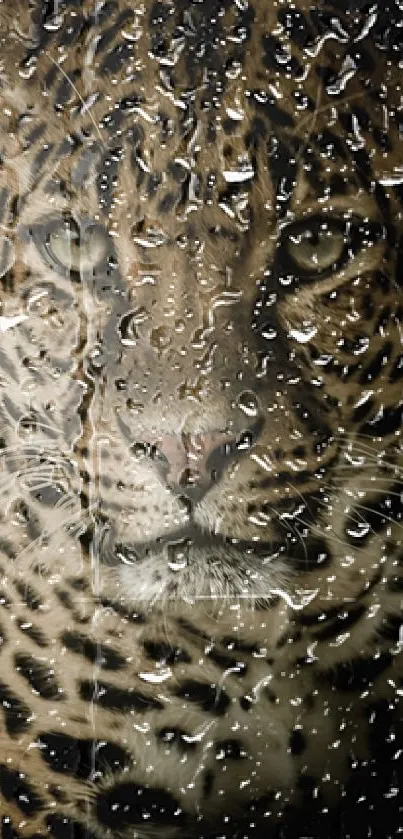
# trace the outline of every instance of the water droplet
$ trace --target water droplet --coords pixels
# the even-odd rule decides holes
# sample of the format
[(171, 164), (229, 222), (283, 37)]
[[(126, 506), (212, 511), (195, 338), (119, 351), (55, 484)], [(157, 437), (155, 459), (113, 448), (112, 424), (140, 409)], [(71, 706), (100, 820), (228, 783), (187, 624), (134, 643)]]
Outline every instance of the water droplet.
[(235, 170), (223, 170), (223, 177), (227, 183), (241, 183), (249, 180), (253, 178), (255, 174), (254, 168), (250, 165), (246, 165), (243, 167)]
[(246, 416), (253, 417), (257, 415), (258, 411), (258, 401), (256, 395), (251, 391), (245, 391), (240, 394), (237, 401), (237, 404), (240, 409)]
[(230, 59), (226, 68), (225, 74), (229, 79), (233, 80), (237, 78), (240, 74), (242, 70), (242, 63), (235, 59)]
[(302, 325), (299, 329), (289, 329), (289, 336), (300, 343), (306, 343), (310, 341), (317, 333), (317, 327), (311, 323), (307, 323)]
[(170, 332), (165, 326), (161, 326), (152, 330), (150, 336), (150, 343), (153, 347), (159, 351), (166, 349), (171, 343), (171, 337)]
[(178, 319), (175, 323), (175, 332), (180, 333), (182, 333), (185, 329), (186, 325), (183, 319)]
[(167, 237), (163, 230), (157, 229), (148, 228), (143, 236), (134, 236), (134, 243), (144, 248), (154, 248), (159, 247), (165, 244), (167, 240)]
[(104, 349), (102, 345), (98, 344), (92, 348), (89, 354), (88, 359), (88, 371), (91, 375), (91, 373), (99, 373), (105, 365), (105, 360)]
[(135, 415), (140, 414), (144, 411), (144, 405), (142, 402), (138, 402), (130, 398), (126, 401), (126, 405), (129, 411)]
[(178, 542), (169, 544), (167, 548), (168, 560), (168, 567), (173, 571), (180, 571), (187, 567), (188, 563), (188, 552), (191, 542), (187, 539)]
[(4, 276), (12, 267), (15, 257), (14, 252), (14, 248), (10, 240), (6, 237), (0, 237), (0, 277)]
[(347, 56), (343, 63), (340, 74), (336, 80), (331, 84), (327, 84), (326, 89), (327, 93), (331, 95), (339, 95), (345, 88), (348, 82), (355, 74), (357, 67), (352, 57), (351, 56)]
[(60, 29), (63, 22), (63, 16), (58, 14), (53, 14), (50, 18), (45, 21), (42, 25), (44, 29), (50, 32), (54, 32)]
[(27, 315), (22, 314), (14, 316), (0, 316), (0, 332), (5, 332), (14, 327), (18, 325), (27, 319)]
[(118, 326), (118, 331), (122, 344), (127, 345), (125, 346), (135, 345), (139, 337), (136, 327), (146, 321), (149, 315), (147, 310), (143, 307), (139, 307), (123, 315)]
[(171, 677), (172, 673), (168, 667), (167, 669), (156, 672), (141, 672), (138, 674), (139, 678), (146, 682), (154, 684), (158, 684), (162, 683)]
[(115, 548), (115, 554), (119, 561), (126, 565), (130, 566), (135, 565), (138, 561), (138, 555), (136, 551), (131, 547), (126, 545), (118, 544)]
[[(237, 450), (241, 451), (245, 451), (250, 449), (253, 443), (253, 435), (249, 430), (240, 435), (236, 442), (236, 446)], [(231, 444), (225, 444), (230, 445)]]
[(370, 531), (370, 524), (364, 521), (356, 523), (355, 527), (350, 527), (346, 528), (346, 533), (355, 539), (365, 538)]
[(241, 108), (237, 108), (227, 107), (226, 112), (228, 117), (232, 120), (238, 121), (242, 121), (245, 117), (245, 113), (244, 112)]
[(363, 353), (368, 349), (370, 342), (368, 337), (366, 336), (360, 336), (357, 340), (356, 344), (353, 349), (353, 354), (355, 355), (359, 355)]
[(277, 336), (277, 332), (274, 328), (270, 323), (265, 323), (267, 324), (264, 324), (260, 331), (263, 338), (267, 340), (274, 340)]
[(136, 324), (140, 324), (144, 322), (148, 318), (149, 314), (145, 307), (141, 306), (132, 311), (132, 321)]
[(26, 80), (31, 78), (34, 74), (37, 66), (37, 56), (32, 55), (29, 59), (24, 62), (22, 67), (20, 67), (19, 72), (20, 77)]

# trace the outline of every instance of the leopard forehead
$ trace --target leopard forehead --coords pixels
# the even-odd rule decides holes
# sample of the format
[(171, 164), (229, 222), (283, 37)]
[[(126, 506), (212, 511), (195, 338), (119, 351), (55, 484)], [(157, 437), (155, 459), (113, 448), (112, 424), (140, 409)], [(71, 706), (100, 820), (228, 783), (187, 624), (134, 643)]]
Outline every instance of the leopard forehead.
[[(55, 11), (38, 8), (26, 19), (28, 8), (23, 3), (17, 26), (13, 16), (3, 21), (5, 58), (11, 50), (3, 75), (3, 97), (8, 104), (10, 144), (6, 156), (19, 161), (19, 189), (32, 188), (33, 172), (22, 164), (34, 157), (35, 187), (46, 177), (42, 188), (57, 192), (57, 201), (77, 202), (77, 211), (103, 212), (110, 229), (121, 228), (127, 215), (131, 225), (158, 219), (170, 237), (188, 230), (185, 208), (190, 203), (192, 215), (191, 236), (209, 233), (208, 221), (220, 223), (235, 235), (257, 210), (265, 228), (289, 209), (286, 186), (300, 178), (296, 201), (316, 201), (356, 190), (358, 182), (367, 186), (373, 176), (376, 181), (392, 176), (396, 158), (393, 153), (400, 128), (398, 51), (392, 39), (382, 41), (382, 17), (367, 33), (365, 16), (347, 12), (338, 18), (331, 4), (319, 11), (307, 3), (294, 10), (283, 2), (277, 6), (224, 3), (202, 4), (156, 3), (149, 9), (134, 9), (121, 2), (100, 5), (95, 11), (90, 2), (77, 7), (61, 3)], [(130, 177), (134, 189), (125, 194), (126, 177)], [(258, 182), (265, 201), (260, 200), (254, 183)], [(223, 242), (214, 253), (219, 259)], [(335, 161), (341, 179), (335, 179)], [(228, 252), (235, 250), (230, 238)]]

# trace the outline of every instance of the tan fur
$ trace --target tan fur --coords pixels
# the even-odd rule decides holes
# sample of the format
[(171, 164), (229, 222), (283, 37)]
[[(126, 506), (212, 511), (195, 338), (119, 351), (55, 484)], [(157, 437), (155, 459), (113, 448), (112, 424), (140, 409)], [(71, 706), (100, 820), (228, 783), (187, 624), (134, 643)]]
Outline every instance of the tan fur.
[[(93, 23), (94, 0), (60, 10), (61, 25), (26, 66), (23, 60), (41, 36), (41, 22), (23, 0), (0, 4), (0, 186), (7, 198), (0, 245), (7, 258), (2, 271), (0, 326), (1, 451), (0, 568), (4, 596), (0, 630), (4, 629), (0, 681), (29, 709), (26, 730), (7, 731), (7, 697), (0, 726), (0, 764), (26, 778), (42, 804), (28, 816), (15, 797), (0, 791), (0, 816), (18, 832), (18, 839), (58, 834), (50, 819), (57, 813), (102, 839), (183, 839), (234, 828), (259, 806), (271, 826), (301, 800), (300, 779), (313, 777), (329, 806), (338, 809), (352, 751), (357, 761), (371, 759), (367, 709), (379, 700), (393, 703), (401, 673), (401, 637), (390, 639), (384, 629), (401, 614), (401, 590), (391, 585), (401, 563), (401, 517), (390, 511), (390, 521), (372, 532), (363, 549), (346, 537), (351, 514), (365, 525), (369, 505), (389, 491), (397, 499), (402, 473), (400, 427), (382, 435), (366, 433), (354, 413), (369, 398), (374, 402), (370, 416), (401, 404), (401, 380), (391, 374), (401, 352), (401, 277), (397, 276), (402, 209), (392, 183), (401, 171), (397, 116), (400, 69), (362, 36), (376, 63), (369, 90), (362, 71), (346, 76), (347, 37), (319, 38), (305, 50), (297, 47), (278, 20), (278, 6), (257, 0), (250, 38), (216, 90), (220, 71), (232, 57), (242, 3), (224, 4), (217, 62), (209, 40), (198, 62), (192, 50), (204, 12), (191, 3), (177, 32), (171, 20), (151, 27), (149, 6), (118, 0), (105, 21)], [(278, 259), (295, 224), (317, 218), (388, 229), (324, 276), (297, 283), (289, 293), (280, 288)], [(225, 462), (221, 477), (191, 510), (155, 458), (133, 454), (134, 445), (221, 435), (235, 441), (260, 420), (250, 449)], [(119, 783), (169, 792), (188, 821), (101, 824), (96, 807)], [(48, 732), (121, 747), (130, 755), (130, 766), (84, 775), (46, 764), (42, 739)], [(66, 217), (79, 225), (83, 238), (94, 229), (94, 257), (77, 279), (51, 254), (52, 233)], [(390, 655), (390, 664), (363, 691), (334, 690), (331, 675), (347, 663)], [(104, 708), (100, 700), (79, 694), (84, 681), (142, 695), (145, 707)], [(185, 570), (173, 572), (167, 539), (180, 543), (188, 525), (222, 538), (221, 543), (191, 545)], [(295, 177), (284, 214), (276, 192), (275, 142), (290, 142), (288, 163), (295, 159)], [(57, 682), (61, 696), (45, 698), (16, 663), (20, 652), (35, 658)], [(304, 67), (301, 78), (264, 60), (264, 35), (271, 32)], [(200, 683), (229, 702), (222, 714), (179, 692), (185, 683)], [(168, 663), (146, 653), (150, 642), (186, 650), (185, 658)], [(344, 156), (320, 154), (314, 138), (328, 129), (344, 148)], [(356, 104), (367, 110), (370, 126), (349, 135), (343, 123)], [(184, 727), (197, 746), (183, 753), (159, 731)], [(134, 43), (133, 53), (113, 72), (101, 63), (118, 47)], [(81, 13), (90, 23), (70, 47), (58, 41)], [(313, 540), (330, 549), (330, 564), (309, 566)], [(343, 94), (328, 90), (316, 71), (323, 64), (333, 69)], [(237, 762), (216, 745), (239, 739), (246, 754)], [(368, 184), (353, 153), (360, 147), (368, 153), (372, 175)], [(151, 544), (147, 559), (128, 561), (123, 548)], [(385, 346), (385, 363), (373, 382), (364, 372)], [(165, 61), (156, 59), (154, 35), (161, 31), (169, 42)], [(333, 608), (341, 626), (332, 637), (319, 634)], [(125, 660), (116, 671), (102, 662), (102, 650), (118, 653)], [(307, 750), (292, 755), (291, 732), (303, 730)], [(343, 619), (361, 602), (364, 616), (344, 632)], [(266, 556), (236, 549), (236, 541), (268, 546)], [(370, 131), (383, 128), (393, 150), (385, 151)], [(312, 407), (313, 425), (297, 415), (296, 402)], [(79, 652), (68, 646), (65, 631), (81, 635)], [(295, 93), (312, 97), (313, 111), (299, 106)], [(319, 168), (316, 181), (305, 159), (308, 148)], [(28, 635), (32, 624), (47, 640), (43, 647)], [(286, 548), (275, 557), (280, 520)], [(85, 654), (85, 643), (100, 647), (100, 660)], [(258, 99), (271, 102), (281, 113), (259, 110)], [(177, 161), (185, 172), (182, 182), (169, 173)], [(122, 322), (131, 313), (131, 333), (122, 339)], [(29, 605), (29, 586), (40, 595), (40, 606)], [(361, 33), (352, 30), (351, 49), (359, 50)], [(252, 324), (259, 295), (263, 301), (256, 329)], [(312, 516), (304, 501), (314, 495), (318, 505)], [(381, 185), (389, 216), (385, 215), (375, 184)], [(313, 4), (298, 0), (297, 8), (307, 14)], [(302, 548), (299, 568), (292, 563), (297, 545)], [(343, 191), (332, 186), (336, 174), (344, 180)], [(106, 210), (98, 177), (105, 177)], [(322, 449), (323, 425), (331, 430)], [(122, 110), (122, 124), (109, 126)], [(50, 151), (41, 170), (39, 154)], [(118, 25), (120, 13), (134, 13)]]

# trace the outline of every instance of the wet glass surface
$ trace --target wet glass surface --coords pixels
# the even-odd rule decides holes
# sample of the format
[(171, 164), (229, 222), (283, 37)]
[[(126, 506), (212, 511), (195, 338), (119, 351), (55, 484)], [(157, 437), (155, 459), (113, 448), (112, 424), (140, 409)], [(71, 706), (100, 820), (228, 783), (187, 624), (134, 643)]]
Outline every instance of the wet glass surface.
[(401, 833), (402, 681), (402, 392), (403, 8), (399, 0), (369, 3), (247, 0), (99, 0), (4, 1), (0, 7), (0, 839), (328, 839), (394, 839)]

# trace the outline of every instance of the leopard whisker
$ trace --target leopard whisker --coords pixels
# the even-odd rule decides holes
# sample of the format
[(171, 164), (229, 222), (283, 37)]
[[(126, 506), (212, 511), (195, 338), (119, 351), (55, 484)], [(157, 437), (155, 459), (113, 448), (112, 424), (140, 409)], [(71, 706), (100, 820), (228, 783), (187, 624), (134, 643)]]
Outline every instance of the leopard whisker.
[[(374, 452), (373, 445), (371, 445), (371, 439), (367, 435), (356, 432), (348, 437), (338, 434), (333, 435), (334, 441), (347, 444), (346, 450), (360, 446), (363, 450), (367, 450), (370, 455), (376, 457), (378, 453)], [(390, 444), (390, 440), (386, 450), (395, 450), (397, 455), (401, 452), (395, 443)]]
[[(344, 98), (344, 103), (348, 103), (354, 101), (365, 98), (369, 92), (374, 93), (381, 90), (381, 85), (377, 85), (370, 88), (366, 89), (362, 92), (356, 93)], [(316, 108), (313, 115), (310, 115), (301, 120), (298, 125), (298, 132), (305, 125), (311, 121), (313, 117), (331, 110), (333, 106), (333, 103), (324, 105), (320, 108)]]
[(63, 456), (58, 452), (50, 450), (45, 451), (42, 447), (38, 452), (26, 451), (20, 446), (13, 447), (9, 447), (5, 450), (0, 450), (0, 462), (3, 458), (3, 465), (20, 461), (29, 462), (37, 461), (41, 466), (44, 461), (50, 465), (60, 465), (64, 467), (68, 466), (73, 467), (72, 463), (68, 456)]
[(83, 512), (82, 509), (76, 511), (75, 515), (70, 516), (64, 519), (53, 528), (44, 530), (39, 536), (34, 539), (26, 546), (20, 552), (16, 557), (15, 562), (16, 562), (22, 558), (34, 548), (41, 544), (42, 541), (57, 534), (62, 528), (75, 524), (76, 526), (85, 524), (87, 518), (89, 519), (98, 506), (94, 503)]
[[(35, 466), (28, 469), (22, 470), (16, 470), (10, 474), (2, 481), (0, 481), (0, 492), (2, 493), (10, 487), (16, 480), (33, 476), (33, 477), (49, 475), (49, 479), (48, 483), (50, 482), (52, 475), (48, 472), (46, 470), (42, 470)], [(27, 485), (26, 489), (30, 490), (32, 488)]]
[[(295, 517), (294, 521), (299, 521), (303, 525), (309, 528), (309, 530), (323, 536), (323, 530), (318, 527), (314, 531), (314, 527), (309, 522), (305, 522), (301, 517)], [(288, 484), (291, 488), (301, 499), (304, 504), (304, 506), (306, 502), (304, 496), (298, 488), (289, 482)], [(329, 525), (331, 532), (333, 535), (329, 537), (332, 541), (336, 541), (339, 543), (343, 542), (338, 535), (334, 532), (333, 528)], [(319, 498), (319, 502), (322, 506), (326, 507), (326, 503)], [(328, 485), (325, 486), (328, 488)], [(328, 539), (328, 533), (327, 536)]]
[[(10, 454), (19, 453), (29, 455), (31, 449), (39, 449), (31, 453), (34, 455), (41, 456), (50, 451), (52, 453), (57, 451), (49, 447), (49, 440), (44, 440), (43, 444), (39, 443), (19, 443), (12, 446), (6, 446), (0, 449), (0, 457), (6, 456)], [(26, 448), (29, 451), (25, 451)]]
[[(378, 511), (363, 505), (358, 504), (355, 508), (356, 511), (361, 510), (377, 515), (382, 518), (393, 526), (400, 528), (398, 529), (403, 529), (403, 524), (395, 520), (391, 517), (386, 515), (383, 511), (378, 513)], [(362, 521), (367, 523), (365, 518), (363, 516)], [(378, 535), (373, 531), (374, 535)]]
[[(0, 492), (9, 486), (14, 480), (21, 480), (23, 486), (23, 480), (32, 476), (37, 476), (46, 478), (48, 483), (58, 481), (63, 481), (68, 471), (66, 468), (67, 464), (65, 460), (61, 458), (53, 461), (45, 460), (41, 456), (39, 463), (37, 457), (28, 459), (32, 462), (26, 462), (26, 458), (17, 456), (16, 458), (17, 462), (13, 462), (14, 455), (9, 462), (16, 468), (12, 469), (8, 468), (4, 471), (0, 482)], [(18, 465), (18, 460), (22, 460), (22, 464)], [(28, 491), (31, 487), (27, 486)]]
[[(390, 486), (390, 478), (380, 476), (376, 476), (372, 484), (367, 486), (358, 485), (357, 487), (346, 487), (345, 484), (335, 481), (332, 485), (328, 484), (323, 485), (329, 490), (330, 493), (334, 493), (335, 488), (339, 492), (343, 492), (349, 499), (358, 497), (359, 494), (363, 493), (372, 492), (376, 493), (378, 489), (378, 485), (384, 483)], [(393, 490), (388, 490), (387, 494), (392, 497), (402, 497), (403, 493), (403, 483), (401, 492)]]
[[(51, 56), (49, 52), (45, 50), (45, 53), (48, 58), (58, 69), (70, 85), (72, 89), (77, 96), (83, 106), (85, 107), (85, 102), (76, 86), (70, 77), (65, 71), (61, 65)], [(99, 128), (90, 110), (87, 111), (87, 112), (90, 119), (94, 126), (95, 130), (99, 137), (102, 145), (105, 150), (107, 148)]]
[[(372, 514), (378, 515), (387, 521), (392, 525), (403, 529), (403, 524), (389, 516), (387, 516), (383, 510), (379, 512), (373, 508), (367, 506), (362, 504), (358, 500), (354, 507), (354, 513), (358, 515), (361, 510)], [(349, 513), (349, 519), (354, 522), (359, 523), (360, 521), (366, 524), (369, 524), (363, 514), (359, 519), (353, 519)], [(390, 494), (400, 498), (400, 493), (390, 493)], [(377, 536), (378, 534), (371, 528), (373, 535)], [(337, 510), (337, 506), (332, 504), (333, 505)], [(341, 499), (335, 499), (336, 501)]]
[[(305, 552), (306, 558), (308, 559), (306, 544), (305, 544), (301, 535), (296, 528), (294, 528), (291, 522), (287, 522), (287, 526), (293, 531), (300, 542)], [(272, 514), (281, 522), (281, 514), (274, 507), (270, 506), (269, 509)], [(303, 497), (300, 492), (301, 498)]]
[[(359, 485), (356, 489), (356, 493), (365, 492), (376, 492), (379, 484), (385, 484), (390, 486), (390, 478), (386, 477), (378, 476), (374, 480), (372, 486), (363, 486)], [(347, 495), (354, 492), (354, 488), (347, 487), (342, 483), (336, 484), (333, 486), (337, 486), (337, 489), (343, 491)], [(400, 497), (401, 493), (391, 490), (393, 491), (388, 491), (388, 495)], [(403, 483), (402, 485), (402, 494), (403, 492)]]
[[(327, 540), (340, 545), (345, 546), (345, 542), (334, 530), (330, 524), (326, 524), (326, 538)], [(323, 528), (320, 527), (308, 521), (305, 521), (301, 516), (295, 516), (294, 520), (307, 527), (309, 531), (323, 537)], [(333, 509), (338, 509), (338, 500), (336, 496), (328, 505), (320, 499), (317, 500), (319, 504), (326, 509), (329, 505)], [(298, 491), (296, 487), (292, 487), (300, 496), (303, 501), (304, 499), (303, 495)], [(324, 485), (331, 492), (335, 489), (330, 485)], [(357, 523), (365, 521), (362, 517)]]
[(334, 479), (337, 480), (337, 476), (339, 472), (346, 472), (350, 473), (352, 478), (360, 476), (370, 471), (375, 480), (381, 479), (390, 481), (391, 477), (389, 472), (394, 472), (397, 478), (403, 478), (403, 470), (394, 464), (377, 461), (375, 466), (388, 470), (388, 475), (383, 478), (382, 474), (377, 475), (373, 475), (374, 463), (361, 464), (358, 468), (348, 464), (342, 464), (337, 467), (337, 472)]
[[(298, 522), (303, 526), (307, 527), (310, 533), (323, 537), (325, 528), (322, 528), (300, 517), (295, 516), (294, 521)], [(336, 544), (345, 546), (344, 542), (334, 531), (330, 526), (326, 525), (326, 541)]]

